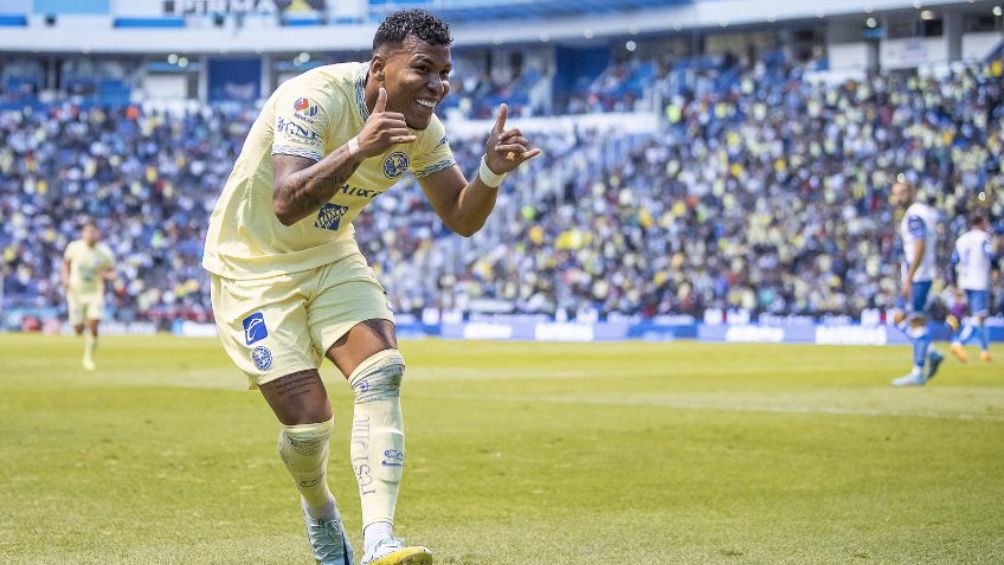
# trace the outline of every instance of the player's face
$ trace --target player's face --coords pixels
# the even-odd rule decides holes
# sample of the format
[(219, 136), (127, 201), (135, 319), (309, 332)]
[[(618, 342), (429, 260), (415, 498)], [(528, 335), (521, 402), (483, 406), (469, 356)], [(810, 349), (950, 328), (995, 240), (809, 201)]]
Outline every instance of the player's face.
[(389, 51), (386, 57), (374, 62), (376, 74), (383, 77), (383, 85), (388, 92), (387, 110), (403, 113), (409, 128), (420, 130), (427, 128), (433, 116), (435, 109), (450, 92), (449, 77), (452, 67), (450, 47), (443, 45), (431, 45), (409, 34), (399, 48)]
[(895, 183), (892, 188), (890, 198), (891, 202), (896, 206), (901, 207), (907, 207), (912, 203), (913, 197), (911, 186), (904, 183)]
[(82, 236), (85, 241), (88, 245), (94, 245), (100, 238), (100, 233), (98, 229), (94, 226), (88, 225), (83, 228)]

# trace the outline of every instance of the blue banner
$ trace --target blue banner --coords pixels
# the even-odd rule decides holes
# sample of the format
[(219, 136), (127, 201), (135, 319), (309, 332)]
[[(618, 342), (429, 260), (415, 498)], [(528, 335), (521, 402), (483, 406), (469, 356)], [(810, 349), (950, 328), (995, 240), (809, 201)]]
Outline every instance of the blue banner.
[(261, 58), (214, 58), (209, 60), (208, 68), (209, 84), (209, 100), (213, 102), (230, 101), (252, 102), (260, 98), (260, 93), (262, 71), (261, 67), (262, 63)]

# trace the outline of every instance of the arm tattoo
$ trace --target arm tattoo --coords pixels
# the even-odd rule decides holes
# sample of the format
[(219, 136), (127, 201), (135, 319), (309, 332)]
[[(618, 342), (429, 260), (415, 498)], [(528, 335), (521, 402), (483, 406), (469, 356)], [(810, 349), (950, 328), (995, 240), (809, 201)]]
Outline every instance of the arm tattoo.
[(331, 199), (335, 192), (356, 170), (360, 163), (353, 161), (347, 149), (341, 147), (321, 161), (305, 169), (289, 175), (284, 181), (278, 192), (278, 198), (285, 206), (288, 216), (298, 221), (318, 210), (325, 203)]

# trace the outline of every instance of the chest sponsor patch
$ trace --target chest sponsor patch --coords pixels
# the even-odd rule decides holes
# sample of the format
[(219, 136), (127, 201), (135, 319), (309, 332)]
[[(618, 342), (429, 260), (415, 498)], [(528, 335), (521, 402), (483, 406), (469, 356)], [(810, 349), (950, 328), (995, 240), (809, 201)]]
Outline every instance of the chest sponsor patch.
[(323, 206), (319, 211), (315, 223), (315, 227), (334, 231), (339, 229), (341, 220), (350, 207), (329, 203)]

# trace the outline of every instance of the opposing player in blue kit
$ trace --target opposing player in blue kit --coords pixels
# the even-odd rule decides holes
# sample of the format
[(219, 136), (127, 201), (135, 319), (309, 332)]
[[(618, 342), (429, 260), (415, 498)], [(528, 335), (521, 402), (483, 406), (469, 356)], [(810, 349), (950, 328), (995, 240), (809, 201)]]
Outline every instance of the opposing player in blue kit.
[(989, 288), (992, 269), (995, 263), (995, 259), (986, 221), (982, 214), (977, 213), (972, 216), (970, 221), (971, 229), (957, 239), (951, 262), (955, 268), (957, 287), (964, 292), (969, 316), (964, 319), (961, 330), (955, 337), (951, 346), (951, 351), (956, 358), (965, 363), (969, 356), (963, 346), (975, 336), (979, 341), (981, 360), (988, 362), (992, 359), (989, 350), (989, 337), (985, 322), (989, 312)]
[(895, 324), (911, 340), (913, 351), (913, 367), (910, 373), (892, 381), (893, 386), (921, 386), (934, 377), (943, 359), (942, 355), (932, 348), (927, 323), (928, 298), (935, 274), (937, 213), (930, 205), (916, 201), (917, 191), (913, 184), (901, 179), (893, 185), (891, 192), (891, 202), (905, 212), (899, 229), (903, 252), (901, 300), (902, 314)]

